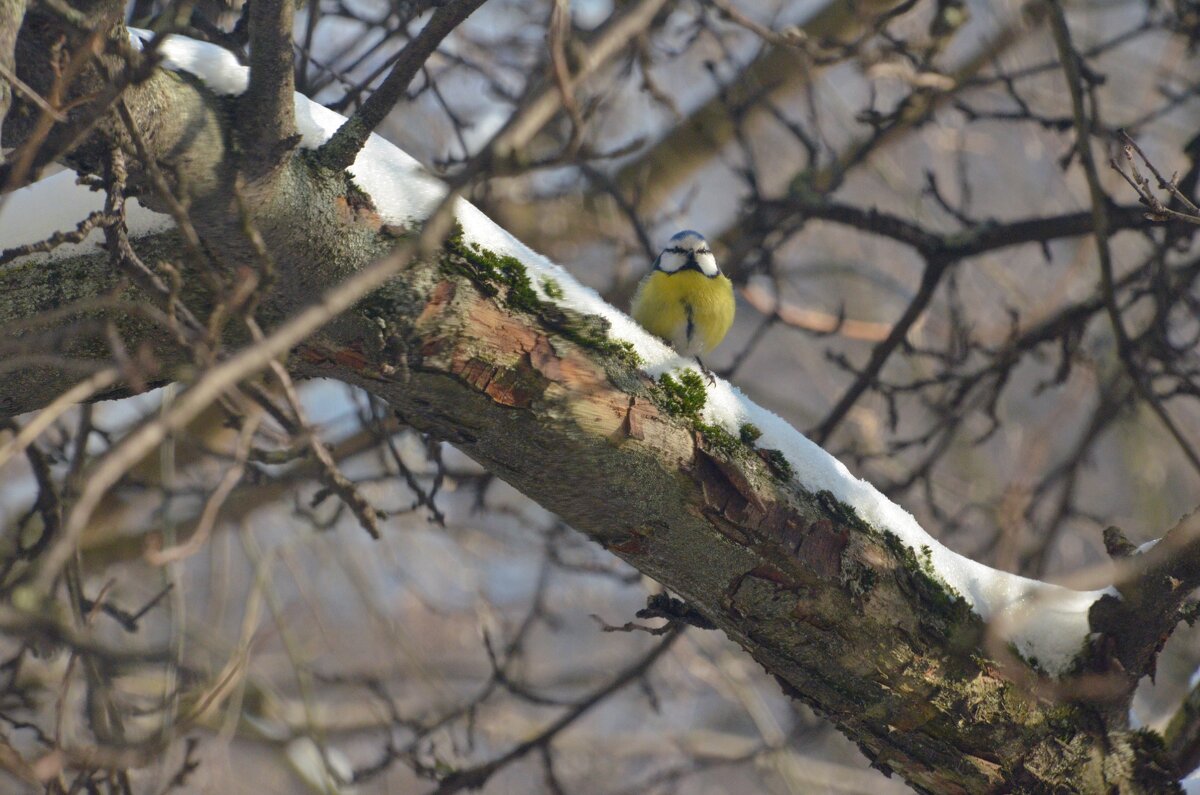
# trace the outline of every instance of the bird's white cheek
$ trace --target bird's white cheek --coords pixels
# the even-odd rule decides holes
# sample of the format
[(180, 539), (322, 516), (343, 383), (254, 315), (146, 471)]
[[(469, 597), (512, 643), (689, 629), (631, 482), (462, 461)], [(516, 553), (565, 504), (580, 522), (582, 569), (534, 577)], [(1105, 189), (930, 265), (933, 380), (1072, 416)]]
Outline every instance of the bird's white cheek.
[(667, 273), (672, 273), (679, 270), (686, 263), (686, 259), (682, 255), (670, 252), (665, 252), (660, 259), (660, 268)]
[(707, 275), (716, 275), (718, 270), (715, 258), (712, 254), (698, 254), (697, 261), (700, 266), (702, 271)]

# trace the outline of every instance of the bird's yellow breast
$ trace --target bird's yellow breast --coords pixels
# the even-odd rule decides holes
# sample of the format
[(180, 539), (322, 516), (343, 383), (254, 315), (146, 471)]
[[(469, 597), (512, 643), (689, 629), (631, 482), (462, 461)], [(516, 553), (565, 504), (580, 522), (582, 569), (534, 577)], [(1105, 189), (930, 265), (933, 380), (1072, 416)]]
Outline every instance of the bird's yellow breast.
[[(647, 275), (642, 281), (632, 303), (631, 312), (635, 320), (647, 330), (672, 344), (682, 355), (699, 355), (707, 353), (716, 347), (727, 333), (733, 321), (735, 306), (732, 284), (722, 273), (711, 278), (692, 270), (680, 271), (670, 274), (656, 270)], [(691, 334), (689, 334), (689, 315), (691, 322)]]

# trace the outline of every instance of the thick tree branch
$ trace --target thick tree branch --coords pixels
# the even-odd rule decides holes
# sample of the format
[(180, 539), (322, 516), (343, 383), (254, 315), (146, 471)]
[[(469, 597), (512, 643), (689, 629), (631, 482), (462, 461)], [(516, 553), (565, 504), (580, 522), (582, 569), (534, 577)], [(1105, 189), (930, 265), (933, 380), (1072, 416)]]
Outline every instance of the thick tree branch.
[[(132, 119), (146, 140), (154, 142), (151, 152), (164, 172), (187, 183), (193, 218), (204, 218), (204, 208), (217, 204), (224, 210), (230, 198), (231, 164), (226, 161), (226, 140), (219, 124), (220, 114), (196, 88), (171, 73), (154, 69), (157, 59), (153, 40), (142, 53), (133, 49), (122, 26), (112, 45), (117, 54), (96, 57), (80, 46), (95, 47), (105, 39), (93, 37), (75, 45), (72, 72), (62, 79), (57, 78), (53, 58), (61, 19), (36, 5), (30, 12), (17, 46), (18, 73), (33, 92), (49, 101), (51, 109), (80, 101), (61, 124), (41, 105), (17, 94), (3, 127), (5, 145), (19, 148), (0, 169), (0, 193), (31, 183), (46, 164), (64, 158), (74, 169), (101, 174), (113, 146), (129, 142), (124, 123), (110, 109), (123, 96), (132, 112)], [(131, 162), (131, 177), (136, 183), (143, 178), (137, 161)]]
[[(725, 451), (656, 404), (654, 384), (634, 369), (580, 345), (562, 331), (589, 321), (547, 309), (531, 313), (506, 307), (505, 294), (463, 275), (461, 261), (448, 256), (416, 263), (349, 314), (329, 335), (304, 341), (290, 367), (297, 375), (331, 377), (361, 386), (389, 402), (407, 422), (449, 441), (642, 571), (664, 583), (751, 652), (792, 693), (831, 719), (882, 767), (897, 770), (917, 787), (932, 792), (989, 792), (1003, 785), (1039, 788), (1066, 775), (1112, 781), (1153, 770), (1153, 753), (1120, 726), (1078, 733), (1072, 724), (1096, 725), (1085, 704), (1043, 706), (985, 663), (983, 624), (956, 598), (950, 597), (925, 573), (912, 551), (865, 525), (843, 507), (777, 479), (757, 455)], [(3, 271), (0, 294), (38, 297), (31, 268)], [(960, 730), (964, 714), (985, 716), (967, 732)], [(1095, 767), (1119, 759), (1132, 766), (1121, 772)], [(34, 315), (42, 306), (33, 300), (21, 304)], [(49, 270), (84, 267), (57, 261)], [(1062, 719), (1047, 721), (1047, 708)]]
[[(143, 56), (132, 53), (127, 41), (117, 47), (125, 51), (125, 57), (114, 59), (100, 58), (99, 54), (111, 25), (120, 20), (101, 21), (89, 35), (74, 38), (72, 57), (66, 69), (47, 80), (48, 69), (35, 70), (22, 83), (27, 101), (4, 120), (13, 124), (15, 135), (5, 134), (20, 146), (0, 166), (0, 193), (6, 193), (37, 180), (46, 166), (73, 153), (78, 161), (81, 155), (77, 149), (104, 120), (110, 108), (130, 85), (143, 81), (153, 72), (155, 65), (152, 50)], [(39, 61), (44, 68), (54, 50), (52, 35), (32, 46), (45, 49), (36, 56), (28, 57), (30, 41), (38, 38), (32, 34), (19, 40), (18, 61), (22, 74)]]

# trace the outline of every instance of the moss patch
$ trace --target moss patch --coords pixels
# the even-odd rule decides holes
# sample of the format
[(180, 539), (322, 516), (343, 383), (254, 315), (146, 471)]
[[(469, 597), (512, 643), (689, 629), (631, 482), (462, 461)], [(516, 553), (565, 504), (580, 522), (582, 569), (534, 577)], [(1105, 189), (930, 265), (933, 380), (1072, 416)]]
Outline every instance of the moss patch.
[(697, 422), (693, 425), (704, 437), (709, 447), (719, 451), (729, 458), (735, 458), (742, 449), (741, 441), (719, 425)]
[(827, 516), (836, 523), (865, 532), (870, 532), (870, 527), (861, 518), (853, 508), (840, 501), (833, 493), (827, 490), (821, 490), (815, 495), (818, 503)]
[(466, 275), (489, 295), (497, 295), (501, 292), (500, 287), (507, 287), (503, 297), (504, 303), (511, 308), (531, 313), (537, 313), (542, 304), (530, 280), (523, 264), (517, 258), (507, 255), (499, 255), (465, 239), (462, 226), (457, 224), (444, 245), (447, 255), (442, 263)]
[[(944, 584), (933, 569), (930, 560), (921, 558), (914, 550), (894, 533), (885, 530), (882, 534), (883, 541), (892, 553), (903, 562), (913, 584), (926, 603), (935, 608), (937, 616), (945, 620), (947, 628), (958, 621), (968, 619), (972, 611), (964, 599)], [(853, 512), (847, 506), (846, 510)]]
[(654, 395), (657, 403), (668, 413), (684, 420), (704, 437), (707, 449), (717, 451), (731, 459), (753, 452), (765, 463), (774, 477), (785, 482), (793, 479), (794, 469), (780, 450), (756, 448), (754, 442), (761, 437), (761, 431), (751, 423), (742, 423), (736, 436), (720, 425), (707, 423), (702, 420), (700, 414), (707, 401), (707, 390), (705, 380), (696, 370), (686, 369), (676, 375), (666, 373), (660, 376)]
[(543, 292), (552, 299), (557, 300), (563, 299), (565, 294), (557, 281), (549, 277), (542, 277), (540, 284)]
[(794, 470), (791, 464), (780, 450), (774, 449), (760, 449), (756, 450), (767, 464), (769, 469), (776, 478), (783, 481), (789, 481), (793, 479), (794, 475)]
[(668, 372), (659, 377), (659, 394), (661, 405), (669, 414), (698, 423), (699, 413), (706, 404), (707, 396), (706, 388), (702, 376), (694, 370), (689, 369), (682, 371), (677, 379)]
[(762, 435), (761, 430), (756, 426), (751, 423), (743, 423), (739, 428), (739, 435), (742, 442), (747, 445), (753, 445)]
[[(441, 264), (448, 271), (466, 276), (486, 295), (500, 298), (508, 308), (537, 316), (543, 324), (575, 343), (622, 362), (629, 367), (640, 367), (644, 362), (629, 341), (611, 339), (608, 335), (609, 325), (602, 317), (577, 313), (543, 300), (538, 294), (523, 263), (515, 257), (497, 254), (465, 239), (461, 225), (456, 224), (444, 247)], [(565, 295), (560, 285), (546, 276), (539, 283), (544, 293), (552, 299), (559, 299)]]

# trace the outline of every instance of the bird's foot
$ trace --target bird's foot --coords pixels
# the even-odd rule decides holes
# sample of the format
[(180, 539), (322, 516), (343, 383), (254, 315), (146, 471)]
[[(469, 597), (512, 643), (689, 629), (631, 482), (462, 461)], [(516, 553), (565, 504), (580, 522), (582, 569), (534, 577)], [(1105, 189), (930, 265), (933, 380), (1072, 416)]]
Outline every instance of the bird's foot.
[(715, 386), (716, 381), (716, 377), (712, 370), (707, 367), (698, 356), (696, 359), (701, 371), (707, 380), (710, 386)]

